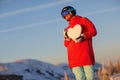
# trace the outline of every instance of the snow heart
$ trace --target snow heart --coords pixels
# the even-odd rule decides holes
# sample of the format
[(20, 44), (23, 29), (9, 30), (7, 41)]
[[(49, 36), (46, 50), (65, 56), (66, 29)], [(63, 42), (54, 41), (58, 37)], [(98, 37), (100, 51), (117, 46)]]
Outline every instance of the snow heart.
[(77, 39), (76, 38), (80, 37), (82, 30), (82, 29), (81, 25), (78, 24), (76, 25), (72, 28), (69, 28), (67, 33), (69, 37), (73, 40)]

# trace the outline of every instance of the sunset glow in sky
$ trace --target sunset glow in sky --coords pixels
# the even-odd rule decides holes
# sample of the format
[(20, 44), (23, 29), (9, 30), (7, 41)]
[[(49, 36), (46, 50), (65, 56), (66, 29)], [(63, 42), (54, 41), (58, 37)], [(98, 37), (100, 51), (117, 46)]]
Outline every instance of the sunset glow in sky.
[(120, 1), (118, 0), (0, 0), (0, 62), (9, 62), (21, 59), (35, 59), (55, 64), (60, 63), (67, 62), (67, 56), (66, 49), (63, 44), (63, 30), (67, 25), (67, 21), (64, 20), (61, 16), (61, 9), (64, 7), (69, 5), (74, 7), (76, 10), (78, 15), (84, 16), (89, 18), (95, 25), (97, 29), (98, 34), (97, 36), (93, 38), (93, 45), (95, 53), (96, 62), (102, 62), (110, 60), (117, 60), (120, 56), (120, 35), (119, 37), (120, 31)]

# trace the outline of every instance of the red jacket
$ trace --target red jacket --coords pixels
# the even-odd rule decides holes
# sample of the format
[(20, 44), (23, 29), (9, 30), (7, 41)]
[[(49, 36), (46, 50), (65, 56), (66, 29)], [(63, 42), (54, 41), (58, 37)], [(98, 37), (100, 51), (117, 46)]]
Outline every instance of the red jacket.
[(64, 40), (64, 45), (66, 46), (68, 54), (68, 63), (70, 67), (70, 68), (78, 66), (90, 65), (94, 65), (95, 61), (93, 48), (92, 45), (92, 37), (96, 35), (97, 33), (96, 29), (95, 29), (94, 25), (88, 18), (79, 16), (76, 16), (72, 18), (69, 22), (69, 27), (68, 25), (67, 29), (70, 28), (74, 27), (76, 24), (80, 24), (82, 27), (82, 33), (85, 33), (85, 36), (83, 41), (76, 43), (72, 40), (69, 40), (69, 41), (65, 39)]

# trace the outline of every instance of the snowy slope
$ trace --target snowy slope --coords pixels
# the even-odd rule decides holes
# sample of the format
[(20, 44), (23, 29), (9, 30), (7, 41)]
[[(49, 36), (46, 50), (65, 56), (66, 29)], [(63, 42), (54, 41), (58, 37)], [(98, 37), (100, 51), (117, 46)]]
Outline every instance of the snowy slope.
[(65, 71), (69, 73), (70, 74), (68, 75), (73, 77), (73, 75), (67, 65), (67, 64), (56, 66), (52, 64), (47, 63), (35, 60), (22, 60), (22, 61), (10, 63), (1, 63), (0, 66), (2, 67), (0, 73), (1, 74), (12, 74), (23, 75), (24, 80), (59, 80), (63, 78), (64, 78), (64, 73)]
[(72, 73), (67, 64), (63, 64), (55, 65), (48, 63), (40, 61), (28, 59), (29, 60), (23, 60), (15, 62), (9, 63), (1, 63), (0, 66), (0, 74), (12, 74), (23, 75), (24, 80), (64, 80), (64, 73), (67, 72), (68, 76), (73, 80), (74, 80), (74, 77)]

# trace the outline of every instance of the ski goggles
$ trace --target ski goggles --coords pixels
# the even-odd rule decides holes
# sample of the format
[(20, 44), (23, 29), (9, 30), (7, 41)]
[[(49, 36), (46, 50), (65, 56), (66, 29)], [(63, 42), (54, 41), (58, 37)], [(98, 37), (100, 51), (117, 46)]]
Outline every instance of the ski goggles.
[(73, 11), (75, 11), (75, 9), (73, 8), (66, 10), (61, 13), (61, 14), (63, 18), (68, 14)]
[(61, 14), (63, 18), (68, 14), (70, 13), (68, 12), (70, 11), (66, 10), (61, 13)]

